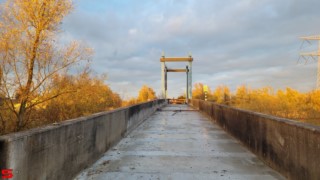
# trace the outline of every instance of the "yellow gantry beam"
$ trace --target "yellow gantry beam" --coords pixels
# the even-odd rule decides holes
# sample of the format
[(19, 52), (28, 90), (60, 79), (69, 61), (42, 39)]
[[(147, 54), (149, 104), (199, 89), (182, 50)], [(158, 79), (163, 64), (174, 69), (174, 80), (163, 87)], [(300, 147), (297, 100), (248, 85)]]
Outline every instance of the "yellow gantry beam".
[(167, 69), (167, 72), (187, 72), (187, 70), (185, 69)]
[(193, 60), (193, 58), (191, 57), (161, 57), (160, 60), (160, 62), (192, 62)]

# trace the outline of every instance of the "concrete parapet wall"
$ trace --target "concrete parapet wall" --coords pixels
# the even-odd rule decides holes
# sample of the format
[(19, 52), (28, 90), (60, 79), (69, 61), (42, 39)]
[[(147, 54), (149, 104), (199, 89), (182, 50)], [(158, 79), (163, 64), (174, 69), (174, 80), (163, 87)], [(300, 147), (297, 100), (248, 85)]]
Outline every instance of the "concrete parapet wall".
[(232, 135), (239, 140), (267, 164), (285, 176), (289, 179), (312, 179), (316, 180), (320, 179), (320, 127), (306, 124), (295, 121), (262, 114), (238, 109), (200, 100), (191, 100), (192, 106), (208, 115), (214, 121)]
[(70, 179), (83, 169), (89, 166), (93, 163), (105, 152), (116, 143), (124, 136), (136, 127), (153, 113), (160, 107), (166, 104), (166, 100), (156, 100), (108, 112), (104, 112), (63, 122), (58, 125), (51, 125), (22, 132), (0, 136), (0, 169), (13, 169), (14, 179), (21, 180), (19, 179), (34, 180), (38, 179), (57, 180)]

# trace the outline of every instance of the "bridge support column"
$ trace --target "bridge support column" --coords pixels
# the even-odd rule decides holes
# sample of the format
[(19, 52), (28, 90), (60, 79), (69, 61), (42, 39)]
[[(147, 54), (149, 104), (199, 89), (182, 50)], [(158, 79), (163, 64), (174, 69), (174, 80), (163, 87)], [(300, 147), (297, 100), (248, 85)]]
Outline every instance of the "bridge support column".
[(167, 98), (166, 93), (166, 75), (165, 62), (161, 62), (161, 89), (162, 95), (165, 99)]
[(186, 67), (186, 102), (188, 105), (189, 93), (189, 69), (187, 65)]
[[(189, 67), (188, 71), (189, 71), (187, 75), (188, 75), (188, 87), (187, 85), (188, 89), (187, 91), (188, 95), (188, 98), (191, 99), (192, 99), (192, 61), (189, 61), (189, 64), (188, 69)], [(191, 55), (190, 58), (192, 58)]]
[(165, 67), (165, 98), (167, 99), (168, 95), (167, 91), (168, 92), (167, 88), (168, 86), (167, 87), (168, 80), (167, 82), (167, 77), (168, 73), (167, 75), (168, 71), (168, 70), (166, 66)]

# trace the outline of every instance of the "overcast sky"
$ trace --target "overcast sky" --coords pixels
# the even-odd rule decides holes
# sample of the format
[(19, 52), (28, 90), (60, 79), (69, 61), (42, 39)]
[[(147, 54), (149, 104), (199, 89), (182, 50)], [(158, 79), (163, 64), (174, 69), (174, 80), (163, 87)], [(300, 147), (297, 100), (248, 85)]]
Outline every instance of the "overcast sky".
[[(96, 50), (92, 63), (93, 70), (98, 73), (107, 73), (108, 77), (107, 83), (123, 97), (137, 96), (138, 91), (143, 84), (150, 85), (159, 95), (161, 82), (159, 59), (163, 50), (166, 56), (186, 56), (191, 52), (194, 58), (193, 67), (193, 84), (199, 82), (207, 84), (213, 89), (219, 85), (228, 85), (233, 91), (238, 86), (244, 84), (253, 88), (265, 86), (271, 86), (276, 89), (290, 87), (303, 91), (314, 90), (316, 82), (317, 64), (311, 61), (307, 64), (297, 62), (302, 41), (298, 37), (304, 35), (311, 35), (320, 34), (320, 0), (314, 0), (177, 0), (87, 0), (80, 0), (75, 2), (75, 11), (64, 20), (61, 36), (65, 39), (70, 40), (74, 39), (83, 41)], [(185, 73), (169, 74), (169, 80), (168, 84), (169, 96), (177, 96), (183, 93), (185, 88)], [(178, 64), (168, 64), (168, 67), (185, 67), (184, 63)], [(314, 41), (312, 49), (316, 49), (318, 44)]]

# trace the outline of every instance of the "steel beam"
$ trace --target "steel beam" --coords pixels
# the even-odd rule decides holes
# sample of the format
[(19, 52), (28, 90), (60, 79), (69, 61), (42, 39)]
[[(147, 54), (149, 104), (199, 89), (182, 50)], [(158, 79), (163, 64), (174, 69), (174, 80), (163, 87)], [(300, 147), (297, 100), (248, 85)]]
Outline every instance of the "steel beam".
[(193, 60), (193, 58), (191, 57), (163, 57), (163, 55), (160, 59), (160, 62), (192, 62)]
[(167, 69), (167, 72), (187, 72), (187, 70), (185, 69)]

